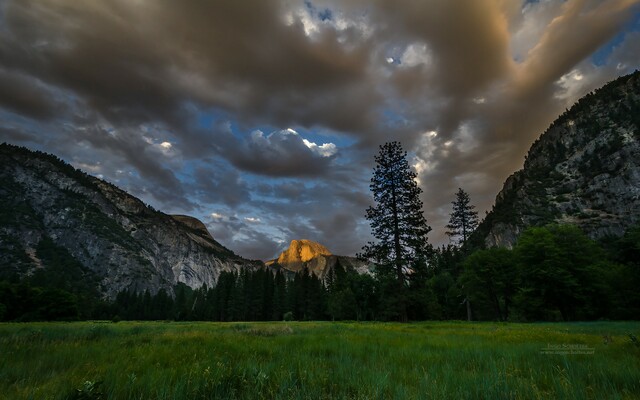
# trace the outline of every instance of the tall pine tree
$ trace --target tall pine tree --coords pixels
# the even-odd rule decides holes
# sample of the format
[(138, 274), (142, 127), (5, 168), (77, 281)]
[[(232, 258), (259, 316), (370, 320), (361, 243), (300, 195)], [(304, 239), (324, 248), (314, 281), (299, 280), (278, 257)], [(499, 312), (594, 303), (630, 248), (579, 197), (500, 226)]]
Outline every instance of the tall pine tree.
[(477, 211), (474, 211), (475, 206), (470, 204), (470, 199), (468, 194), (463, 189), (459, 188), (456, 194), (456, 198), (452, 203), (453, 207), (453, 211), (450, 215), (450, 219), (449, 224), (445, 227), (449, 230), (445, 233), (453, 238), (457, 238), (458, 243), (465, 244), (470, 235), (478, 227), (478, 215)]
[(370, 242), (364, 246), (360, 258), (375, 262), (378, 266), (378, 275), (382, 278), (395, 278), (396, 284), (393, 291), (387, 293), (395, 293), (395, 299), (388, 299), (398, 313), (398, 319), (406, 320), (407, 316), (405, 292), (408, 279), (416, 270), (426, 263), (429, 247), (427, 235), (431, 229), (428, 225), (422, 211), (422, 203), (419, 196), (422, 191), (416, 183), (416, 173), (412, 171), (406, 158), (406, 153), (398, 141), (384, 143), (375, 159), (376, 164), (370, 186), (376, 204), (368, 208), (365, 216), (370, 222), (372, 233), (378, 242)]

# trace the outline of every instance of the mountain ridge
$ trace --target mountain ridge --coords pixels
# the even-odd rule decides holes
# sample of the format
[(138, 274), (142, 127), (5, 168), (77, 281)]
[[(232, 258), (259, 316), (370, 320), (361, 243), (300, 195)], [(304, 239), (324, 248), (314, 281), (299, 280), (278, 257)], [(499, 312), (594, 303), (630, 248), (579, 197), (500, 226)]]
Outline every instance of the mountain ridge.
[(640, 71), (618, 78), (582, 98), (552, 123), (548, 129), (533, 143), (527, 154), (523, 168), (509, 176), (497, 196), (493, 207), (480, 224), (472, 239), (475, 245), (512, 247), (521, 232), (528, 227), (556, 223), (565, 223), (577, 225), (591, 237), (596, 239), (608, 236), (619, 236), (640, 220)]
[(215, 241), (201, 221), (189, 216), (171, 216), (155, 210), (138, 199), (109, 183), (86, 174), (52, 155), (4, 143), (0, 147), (0, 199), (2, 208), (0, 230), (0, 275), (6, 276), (25, 273), (37, 263), (34, 259), (38, 244), (47, 237), (57, 246), (65, 249), (99, 281), (98, 289), (106, 298), (113, 298), (118, 291), (129, 289), (139, 291), (148, 290), (153, 293), (163, 288), (172, 294), (174, 285), (181, 282), (193, 288), (214, 284), (221, 271), (239, 271), (244, 268), (261, 268), (263, 262), (244, 259)]

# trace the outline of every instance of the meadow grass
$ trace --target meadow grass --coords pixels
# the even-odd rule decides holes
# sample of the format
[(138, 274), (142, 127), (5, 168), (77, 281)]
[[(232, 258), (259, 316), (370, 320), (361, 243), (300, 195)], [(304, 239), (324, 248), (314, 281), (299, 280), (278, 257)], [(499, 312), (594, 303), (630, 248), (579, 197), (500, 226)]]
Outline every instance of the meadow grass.
[(640, 349), (628, 335), (640, 336), (640, 322), (551, 323), (531, 324), (432, 322), (404, 324), (386, 323), (279, 322), (273, 323), (80, 322), (76, 323), (0, 323), (0, 398), (19, 399), (331, 399), (342, 398), (365, 399), (629, 399), (640, 398)]

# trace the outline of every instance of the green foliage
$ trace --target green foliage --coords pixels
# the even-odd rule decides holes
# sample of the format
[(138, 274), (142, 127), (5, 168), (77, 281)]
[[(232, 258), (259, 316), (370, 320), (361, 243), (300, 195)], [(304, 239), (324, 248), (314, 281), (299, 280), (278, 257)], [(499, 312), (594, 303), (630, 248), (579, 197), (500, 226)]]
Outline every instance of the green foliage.
[(376, 318), (378, 302), (379, 302), (379, 287), (374, 278), (368, 275), (361, 275), (351, 269), (345, 269), (338, 260), (335, 266), (330, 272), (328, 279), (327, 292), (327, 312), (332, 320), (372, 320)]
[(602, 301), (600, 269), (605, 257), (602, 250), (576, 227), (567, 225), (563, 226), (553, 225), (546, 227), (530, 228), (521, 235), (515, 248), (521, 284), (515, 301), (523, 316), (530, 320), (551, 320), (555, 319), (570, 320), (595, 318), (598, 311), (597, 302)]
[(78, 297), (62, 289), (51, 288), (33, 287), (23, 283), (19, 284), (4, 282), (0, 282), (0, 304), (9, 305), (9, 307), (4, 306), (4, 312), (2, 312), (2, 307), (0, 307), (0, 320), (11, 320), (28, 321), (47, 320), (51, 321), (60, 320), (76, 320), (80, 317)]
[(604, 245), (607, 251), (609, 257), (607, 268), (604, 268), (604, 277), (609, 293), (608, 299), (611, 307), (610, 318), (619, 319), (636, 319), (640, 313), (640, 291), (637, 290), (640, 286), (640, 225), (636, 225), (628, 230), (624, 236), (605, 241)]
[[(52, 323), (0, 324), (0, 397), (13, 400), (40, 399), (89, 398), (100, 393), (104, 399), (417, 399), (427, 398), (448, 399), (583, 399), (636, 398), (640, 390), (640, 349), (631, 340), (629, 334), (640, 336), (640, 324), (636, 322), (607, 322), (542, 324), (438, 322), (405, 324), (389, 323), (275, 322), (235, 323), (209, 323), (123, 322), (116, 324), (88, 322), (84, 323)], [(593, 354), (581, 355), (544, 354), (541, 350), (549, 346), (580, 345), (594, 350)], [(603, 336), (610, 338), (610, 342), (603, 344)]]
[[(457, 263), (464, 268), (458, 279), (458, 286), (451, 286), (451, 274), (438, 270), (432, 279), (440, 304), (447, 303), (446, 289), (451, 288), (465, 292), (472, 304), (474, 318), (484, 320), (525, 320), (529, 321), (550, 320), (591, 320), (600, 318), (617, 319), (637, 319), (640, 314), (640, 297), (636, 288), (640, 285), (640, 267), (637, 262), (640, 258), (640, 228), (632, 228), (621, 238), (609, 240), (603, 243), (606, 251), (597, 243), (587, 237), (576, 226), (550, 225), (543, 227), (531, 227), (521, 235), (513, 251), (502, 249), (478, 250)], [(441, 249), (438, 253), (445, 254)]]
[(519, 283), (514, 258), (510, 250), (502, 248), (492, 248), (490, 249), (476, 251), (464, 260), (463, 267), (464, 271), (460, 278), (461, 286), (468, 295), (468, 299), (473, 306), (475, 318), (480, 319), (493, 319), (505, 321), (509, 319), (509, 314), (515, 293)]
[[(7, 310), (2, 318), (6, 320), (71, 320), (84, 319), (97, 315), (97, 310), (104, 306), (97, 290), (97, 280), (94, 274), (77, 261), (65, 248), (57, 245), (48, 237), (43, 237), (36, 247), (36, 256), (42, 263), (41, 267), (31, 264), (29, 275), (22, 271), (9, 277), (4, 282), (0, 282), (0, 303), (7, 305)], [(22, 248), (23, 258), (27, 256)]]

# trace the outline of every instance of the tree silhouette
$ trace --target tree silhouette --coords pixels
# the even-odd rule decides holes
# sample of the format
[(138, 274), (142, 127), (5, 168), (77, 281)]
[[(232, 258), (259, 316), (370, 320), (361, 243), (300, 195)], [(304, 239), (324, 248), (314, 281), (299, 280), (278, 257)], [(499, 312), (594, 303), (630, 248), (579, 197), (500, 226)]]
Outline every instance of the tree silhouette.
[(456, 194), (456, 198), (452, 203), (453, 207), (453, 211), (450, 215), (450, 219), (449, 224), (445, 227), (449, 230), (445, 233), (451, 237), (457, 237), (460, 244), (465, 244), (470, 235), (478, 227), (478, 220), (477, 211), (474, 211), (475, 206), (471, 205), (469, 196), (463, 189), (459, 188)]
[(379, 154), (375, 158), (376, 163), (371, 180), (370, 188), (373, 193), (375, 204), (367, 209), (366, 217), (370, 222), (372, 233), (378, 242), (370, 242), (364, 246), (360, 258), (375, 262), (378, 266), (378, 275), (383, 279), (395, 279), (396, 283), (394, 289), (396, 298), (390, 302), (399, 313), (398, 318), (405, 321), (407, 317), (405, 291), (407, 281), (411, 274), (425, 265), (429, 248), (427, 237), (430, 229), (422, 212), (422, 203), (419, 196), (422, 191), (416, 183), (416, 173), (412, 171), (406, 158), (406, 153), (399, 142), (393, 141), (380, 146)]

